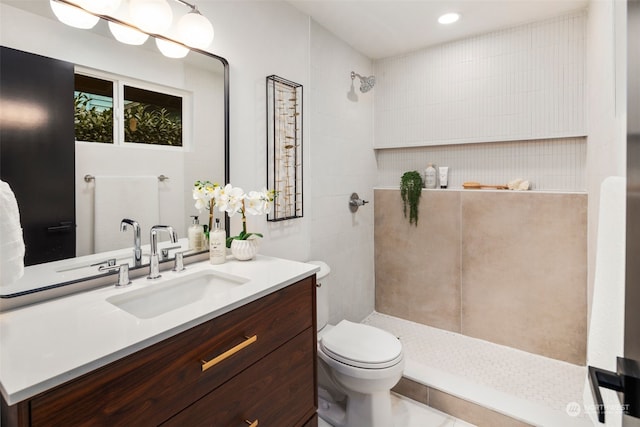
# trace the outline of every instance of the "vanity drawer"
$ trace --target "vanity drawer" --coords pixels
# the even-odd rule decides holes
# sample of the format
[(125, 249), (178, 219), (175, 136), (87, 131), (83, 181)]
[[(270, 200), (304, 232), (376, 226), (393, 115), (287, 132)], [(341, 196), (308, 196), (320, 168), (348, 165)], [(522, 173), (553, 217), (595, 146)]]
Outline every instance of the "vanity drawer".
[(314, 364), (309, 362), (314, 356), (314, 336), (310, 328), (227, 383), (221, 388), (210, 393), (166, 422), (162, 427), (237, 426), (247, 426), (251, 424), (263, 426), (292, 427), (301, 427), (306, 425), (315, 412)]
[[(158, 425), (202, 397), (305, 330), (313, 327), (315, 296), (315, 275), (283, 289), (113, 363), (34, 398), (31, 402), (31, 425), (109, 425), (125, 425), (129, 426)], [(220, 362), (203, 371), (203, 360), (209, 361), (222, 355)]]

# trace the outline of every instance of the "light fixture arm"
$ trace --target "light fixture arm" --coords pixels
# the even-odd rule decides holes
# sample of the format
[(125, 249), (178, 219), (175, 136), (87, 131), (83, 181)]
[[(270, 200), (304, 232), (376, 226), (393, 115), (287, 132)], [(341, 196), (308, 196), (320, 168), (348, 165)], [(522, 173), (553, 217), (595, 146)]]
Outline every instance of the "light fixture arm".
[(199, 12), (196, 5), (183, 0), (173, 0), (184, 5), (191, 8), (193, 12), (199, 13)]

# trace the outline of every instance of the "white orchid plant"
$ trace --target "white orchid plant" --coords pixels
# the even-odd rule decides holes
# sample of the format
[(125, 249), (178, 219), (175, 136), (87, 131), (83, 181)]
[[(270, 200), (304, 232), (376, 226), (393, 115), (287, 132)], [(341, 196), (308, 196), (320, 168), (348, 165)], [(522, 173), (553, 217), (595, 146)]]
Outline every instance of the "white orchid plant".
[(226, 246), (230, 247), (233, 240), (246, 240), (250, 238), (263, 237), (262, 233), (247, 232), (246, 221), (246, 215), (261, 215), (270, 213), (276, 196), (275, 191), (264, 188), (260, 191), (252, 191), (245, 193), (241, 187), (233, 187), (230, 183), (223, 187), (213, 184), (208, 181), (196, 181), (193, 191), (193, 197), (196, 201), (195, 207), (200, 210), (206, 208), (210, 210), (209, 229), (211, 229), (211, 223), (213, 215), (214, 205), (218, 207), (219, 212), (225, 212), (231, 217), (238, 213), (242, 214), (242, 230), (238, 235), (227, 238)]
[(212, 228), (215, 200), (220, 190), (220, 186), (216, 183), (212, 183), (209, 181), (195, 181), (193, 189), (193, 199), (196, 200), (195, 205), (199, 212), (206, 208), (209, 212), (208, 229), (204, 231), (208, 235), (208, 234)]

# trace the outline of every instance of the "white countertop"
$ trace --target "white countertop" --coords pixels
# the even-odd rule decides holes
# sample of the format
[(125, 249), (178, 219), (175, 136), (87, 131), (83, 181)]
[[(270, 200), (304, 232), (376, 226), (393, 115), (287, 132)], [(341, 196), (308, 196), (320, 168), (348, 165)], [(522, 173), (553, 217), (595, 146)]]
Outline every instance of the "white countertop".
[[(238, 261), (229, 256), (223, 265), (212, 265), (207, 261), (189, 265), (184, 272), (163, 271), (161, 279), (149, 280), (144, 277), (134, 279), (132, 285), (126, 288), (104, 287), (17, 309), (0, 314), (0, 391), (8, 404), (12, 405), (186, 330), (312, 275), (319, 270), (319, 266), (258, 255), (254, 261)], [(201, 300), (149, 319), (139, 319), (105, 300), (109, 297), (153, 286), (162, 281), (203, 270), (209, 270), (248, 279), (246, 283), (232, 288), (223, 294)]]

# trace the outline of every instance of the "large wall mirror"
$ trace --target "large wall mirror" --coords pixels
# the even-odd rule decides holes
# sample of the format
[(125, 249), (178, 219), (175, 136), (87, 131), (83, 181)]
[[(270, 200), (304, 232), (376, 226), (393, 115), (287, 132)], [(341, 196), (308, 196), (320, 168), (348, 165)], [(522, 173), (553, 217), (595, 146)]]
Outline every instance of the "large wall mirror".
[[(144, 45), (135, 46), (119, 43), (109, 33), (106, 21), (102, 20), (91, 30), (76, 29), (59, 22), (52, 12), (48, 0), (0, 0), (0, 44), (5, 48), (71, 63), (74, 72), (104, 80), (117, 80), (116, 88), (131, 86), (152, 92), (169, 93), (182, 98), (182, 146), (101, 143), (80, 141), (74, 143), (73, 184), (63, 184), (49, 178), (48, 172), (24, 159), (2, 158), (2, 164), (20, 168), (23, 175), (43, 180), (41, 194), (16, 195), (20, 206), (22, 198), (39, 199), (42, 216), (56, 209), (56, 198), (47, 196), (55, 186), (72, 185), (75, 202), (75, 251), (67, 258), (66, 267), (55, 270), (57, 277), (32, 284), (19, 283), (0, 287), (0, 297), (14, 293), (29, 292), (29, 287), (55, 286), (59, 283), (77, 281), (79, 276), (103, 275), (94, 268), (86, 271), (84, 262), (78, 263), (79, 259), (96, 260), (105, 252), (95, 240), (101, 230), (122, 240), (121, 249), (132, 249), (133, 241), (131, 231), (120, 232), (120, 221), (103, 221), (104, 215), (96, 215), (96, 209), (109, 209), (112, 204), (101, 195), (96, 198), (96, 188), (103, 177), (169, 177), (156, 183), (158, 212), (152, 215), (154, 222), (173, 226), (180, 238), (186, 238), (191, 216), (201, 214), (201, 223), (207, 223), (208, 211), (199, 212), (195, 209), (192, 190), (195, 180), (206, 180), (219, 183), (228, 182), (229, 100), (228, 64), (225, 59), (194, 48), (186, 57), (179, 59), (167, 58), (158, 51), (151, 36)], [(29, 121), (39, 120), (34, 110), (19, 110), (25, 106), (6, 104), (3, 99), (2, 114), (24, 122), (25, 127), (29, 127)], [(28, 262), (25, 271), (36, 270), (43, 272), (46, 265), (61, 263), (56, 247), (46, 249), (53, 257), (50, 262)], [(149, 239), (149, 225), (141, 222), (143, 246)], [(70, 168), (52, 157), (47, 167)], [(122, 112), (116, 112), (116, 120), (124, 121)], [(31, 246), (45, 244), (39, 241), (27, 243)], [(58, 85), (54, 77), (47, 84)], [(10, 57), (7, 53), (0, 61), (5, 61)], [(121, 191), (131, 191), (126, 184)], [(79, 270), (74, 276), (71, 270)]]

